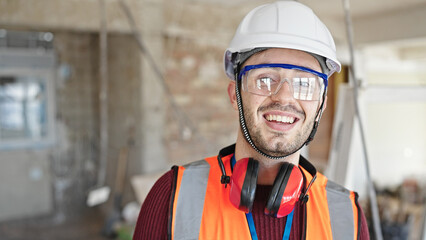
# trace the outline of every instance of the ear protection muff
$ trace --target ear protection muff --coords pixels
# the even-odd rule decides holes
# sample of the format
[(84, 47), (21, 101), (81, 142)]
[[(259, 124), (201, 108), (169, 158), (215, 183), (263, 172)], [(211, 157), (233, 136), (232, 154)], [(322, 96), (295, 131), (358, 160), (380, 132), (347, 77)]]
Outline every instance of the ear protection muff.
[(273, 185), (272, 189), (265, 208), (265, 214), (276, 217), (280, 218), (286, 216), (292, 212), (301, 194), (303, 185), (303, 176), (299, 168), (291, 163), (284, 162), (281, 166)]
[[(299, 167), (289, 163), (284, 162), (280, 168), (275, 180), (265, 209), (265, 213), (276, 217), (282, 217), (288, 215), (293, 210), (295, 205), (298, 200), (303, 204), (307, 203), (309, 199), (308, 193), (317, 176), (317, 172), (314, 166), (310, 163), (302, 156), (299, 157), (299, 165), (309, 173), (312, 177), (305, 190), (303, 186), (304, 177)], [(230, 202), (237, 208), (247, 212), (251, 211), (253, 205), (257, 182), (259, 164), (257, 160), (245, 158), (237, 161), (233, 167), (233, 172), (232, 176), (227, 175), (222, 159), (222, 157), (235, 153), (235, 143), (220, 150), (217, 159), (222, 175), (220, 179), (221, 184), (226, 188), (231, 182), (232, 177), (232, 185), (230, 191)]]
[[(302, 191), (303, 181), (303, 175), (298, 167), (290, 163), (284, 162), (281, 166), (279, 171), (276, 177), (269, 197), (265, 209), (265, 214), (276, 217), (284, 217), (291, 213)], [(245, 158), (236, 162), (234, 167), (232, 176), (230, 178), (230, 201), (235, 207), (247, 213), (251, 211), (253, 205), (257, 183), (259, 164), (259, 162), (251, 158)]]
[(237, 208), (247, 213), (251, 211), (253, 205), (257, 183), (258, 171), (259, 165), (258, 161), (251, 158), (245, 158), (236, 162), (233, 171), (230, 181), (230, 187), (231, 185), (230, 194), (230, 200), (233, 205)]

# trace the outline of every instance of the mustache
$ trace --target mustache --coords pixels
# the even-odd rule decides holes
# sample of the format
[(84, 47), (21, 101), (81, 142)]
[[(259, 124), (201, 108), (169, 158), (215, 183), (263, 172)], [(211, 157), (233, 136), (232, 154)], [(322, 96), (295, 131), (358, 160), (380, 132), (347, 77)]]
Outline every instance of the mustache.
[(260, 112), (274, 110), (289, 112), (291, 112), (302, 116), (305, 117), (305, 112), (296, 108), (294, 105), (282, 105), (279, 103), (275, 102), (265, 106), (260, 106), (257, 111), (258, 113)]

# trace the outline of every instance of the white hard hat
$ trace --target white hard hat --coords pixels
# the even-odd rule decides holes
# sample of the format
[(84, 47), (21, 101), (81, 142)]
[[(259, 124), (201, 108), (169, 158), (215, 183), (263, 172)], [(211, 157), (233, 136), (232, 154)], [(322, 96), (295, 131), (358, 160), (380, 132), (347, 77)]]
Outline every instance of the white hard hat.
[(326, 64), (329, 69), (328, 76), (331, 76), (335, 72), (340, 72), (341, 65), (336, 56), (336, 49), (334, 41), (328, 29), (313, 12), (310, 8), (298, 2), (292, 1), (279, 1), (272, 3), (257, 7), (247, 14), (240, 24), (229, 46), (225, 52), (224, 60), (226, 75), (235, 81), (234, 66), (237, 54), (249, 51), (258, 48), (283, 48), (294, 49), (303, 51), (321, 56), (326, 59)]

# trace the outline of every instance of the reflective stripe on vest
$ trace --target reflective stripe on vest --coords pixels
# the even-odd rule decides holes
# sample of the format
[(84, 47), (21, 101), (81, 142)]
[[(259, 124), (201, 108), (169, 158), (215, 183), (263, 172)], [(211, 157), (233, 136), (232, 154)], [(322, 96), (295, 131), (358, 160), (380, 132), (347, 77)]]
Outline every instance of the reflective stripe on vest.
[[(245, 213), (233, 207), (229, 200), (229, 191), (230, 187), (226, 188), (220, 182), (221, 172), (215, 156), (178, 168), (178, 170), (171, 220), (172, 228), (172, 239), (176, 240), (185, 239), (251, 239)], [(347, 239), (350, 235), (356, 240), (358, 228), (357, 208), (355, 202), (355, 194), (332, 182), (319, 173), (317, 179), (312, 186), (309, 192), (310, 197), (306, 207), (306, 239)], [(231, 156), (222, 158), (227, 173), (231, 172), (229, 161)], [(309, 183), (311, 177), (306, 170), (301, 168)]]
[(354, 228), (355, 224), (354, 219), (354, 215), (352, 203), (350, 196), (351, 193), (346, 189), (335, 183), (328, 180), (326, 188), (327, 195), (327, 199), (329, 210), (333, 239), (344, 239), (350, 236), (354, 236)]
[[(184, 174), (181, 176), (179, 195), (177, 202), (175, 215), (177, 219), (183, 220), (175, 222), (174, 229), (174, 239), (198, 239), (205, 197), (210, 166), (206, 161), (202, 160), (188, 165), (184, 166), (184, 171), (180, 171)], [(190, 197), (189, 200), (186, 196)]]
[[(251, 238), (246, 219), (245, 213), (239, 210), (232, 205), (229, 200), (229, 193), (230, 187), (225, 188), (220, 182), (221, 173), (217, 161), (217, 157), (213, 157), (183, 167), (178, 167), (177, 183), (174, 197), (172, 221), (172, 239), (177, 240), (186, 239), (231, 239), (235, 240), (242, 239), (246, 240)], [(231, 172), (230, 165), (230, 160), (231, 156), (222, 158), (227, 172)], [(198, 183), (201, 178), (208, 179), (206, 188)], [(185, 193), (181, 190), (189, 188), (189, 192)], [(186, 174), (189, 169), (192, 173)], [(206, 174), (207, 168), (211, 170)], [(199, 206), (203, 206), (200, 211)], [(193, 175), (200, 175), (196, 177)]]
[[(353, 236), (353, 239), (356, 240), (358, 233), (358, 211), (355, 200), (355, 193), (349, 191), (337, 184), (329, 180), (323, 175), (318, 173), (317, 178), (309, 191), (309, 200), (307, 203), (306, 226), (306, 239), (348, 239), (349, 236)], [(312, 177), (305, 169), (301, 168), (309, 183)]]

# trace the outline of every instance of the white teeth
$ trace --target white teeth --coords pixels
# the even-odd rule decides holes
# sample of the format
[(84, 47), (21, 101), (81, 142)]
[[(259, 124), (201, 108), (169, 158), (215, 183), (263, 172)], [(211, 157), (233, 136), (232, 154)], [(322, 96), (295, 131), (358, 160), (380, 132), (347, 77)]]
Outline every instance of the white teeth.
[(290, 123), (290, 124), (294, 123), (295, 119), (296, 118), (286, 116), (274, 115), (267, 115), (266, 118), (269, 121), (274, 121), (286, 123)]

